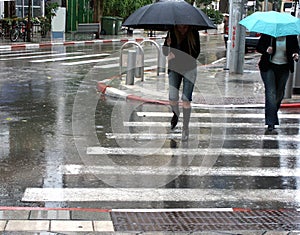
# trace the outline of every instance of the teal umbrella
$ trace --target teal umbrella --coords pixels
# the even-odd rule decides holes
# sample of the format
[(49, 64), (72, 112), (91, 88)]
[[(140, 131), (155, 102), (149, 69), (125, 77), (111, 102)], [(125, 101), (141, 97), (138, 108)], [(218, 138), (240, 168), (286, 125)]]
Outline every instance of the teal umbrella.
[(295, 17), (288, 13), (281, 13), (273, 11), (261, 12), (258, 11), (254, 13), (241, 20), (239, 23), (240, 24), (246, 27), (249, 31), (254, 32), (266, 34), (275, 37), (285, 36), (290, 35), (296, 35), (300, 34), (300, 19)]

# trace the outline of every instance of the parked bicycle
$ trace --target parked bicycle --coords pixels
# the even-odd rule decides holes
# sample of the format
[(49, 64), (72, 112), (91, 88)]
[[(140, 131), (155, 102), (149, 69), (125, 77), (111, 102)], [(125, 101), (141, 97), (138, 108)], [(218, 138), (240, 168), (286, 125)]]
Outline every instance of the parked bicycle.
[(26, 39), (26, 26), (23, 22), (19, 22), (13, 25), (11, 30), (10, 33), (10, 39), (12, 42), (16, 42), (19, 38), (22, 38), (25, 43)]

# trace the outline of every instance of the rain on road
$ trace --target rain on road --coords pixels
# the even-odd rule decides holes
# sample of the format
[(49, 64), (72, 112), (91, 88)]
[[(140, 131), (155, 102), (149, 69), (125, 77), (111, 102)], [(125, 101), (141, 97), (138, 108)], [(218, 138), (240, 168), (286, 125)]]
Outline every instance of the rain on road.
[[(204, 136), (211, 135), (210, 128), (205, 126), (203, 136), (193, 147), (190, 155), (180, 146), (174, 150), (172, 139), (163, 139), (158, 126), (151, 127), (151, 122), (168, 122), (168, 108), (164, 106), (132, 103), (101, 97), (96, 92), (96, 82), (104, 78), (100, 78), (96, 67), (99, 62), (109, 58), (106, 63), (111, 64), (118, 63), (118, 53), (121, 43), (114, 43), (110, 45), (98, 45), (79, 47), (62, 47), (21, 51), (0, 51), (1, 76), (0, 81), (0, 115), (1, 119), (0, 134), (0, 170), (1, 174), (0, 205), (20, 206), (73, 207), (79, 206), (107, 208), (134, 207), (233, 207), (296, 207), (299, 203), (297, 199), (299, 180), (298, 166), (299, 148), (299, 118), (297, 114), (299, 110), (283, 111), (283, 128), (278, 136), (261, 136), (256, 134), (263, 128), (258, 126), (263, 118), (263, 110), (229, 110), (231, 117), (229, 123), (220, 125), (220, 130), (225, 131), (228, 139), (222, 139), (223, 154), (216, 148), (210, 147)], [(93, 142), (90, 143), (89, 154), (80, 151), (76, 143), (80, 142), (84, 144), (89, 137), (89, 132), (78, 133), (75, 137), (73, 131), (74, 100), (78, 90), (85, 96), (97, 97), (95, 132), (101, 144), (101, 149), (93, 148)], [(202, 52), (198, 61), (203, 64), (208, 64), (226, 55), (221, 35), (202, 37)], [(132, 117), (135, 122), (142, 122), (144, 126), (129, 126), (130, 134), (114, 132), (111, 120), (118, 121), (112, 114), (124, 109), (133, 110)], [(155, 144), (161, 144), (162, 150), (152, 156), (145, 156), (144, 151), (152, 151), (147, 148), (140, 150), (131, 147), (129, 143), (144, 143), (145, 139)], [(198, 123), (211, 122), (211, 115), (222, 115), (222, 113), (211, 113), (200, 108), (196, 111), (197, 121), (192, 123), (197, 128)], [(203, 158), (197, 156), (199, 149), (206, 149), (213, 164), (203, 168)], [(260, 156), (244, 153), (252, 149), (259, 149)], [(141, 135), (142, 130), (150, 130), (150, 136)], [(115, 75), (118, 65), (110, 70), (109, 74)], [(270, 192), (274, 196), (274, 200), (268, 198)], [(120, 149), (123, 144), (129, 148)]]

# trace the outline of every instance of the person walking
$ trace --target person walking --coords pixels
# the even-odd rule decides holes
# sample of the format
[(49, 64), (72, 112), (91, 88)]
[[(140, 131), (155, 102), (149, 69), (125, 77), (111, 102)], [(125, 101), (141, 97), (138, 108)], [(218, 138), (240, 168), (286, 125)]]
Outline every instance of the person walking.
[(176, 25), (173, 29), (169, 31), (165, 40), (163, 48), (163, 54), (167, 56), (168, 62), (169, 93), (169, 100), (173, 115), (171, 122), (171, 127), (172, 131), (176, 127), (180, 115), (179, 106), (179, 90), (182, 82), (183, 83), (182, 92), (182, 104), (183, 118), (182, 137), (182, 141), (187, 141), (189, 137), (189, 128), (188, 128), (190, 119), (192, 95), (197, 74), (197, 62), (196, 60), (200, 53), (200, 39), (199, 32), (191, 26), (187, 25)]
[(260, 60), (258, 64), (262, 80), (264, 84), (265, 90), (265, 122), (268, 131), (272, 131), (275, 129), (275, 125), (279, 125), (278, 114), (279, 109), (284, 96), (286, 84), (289, 77), (289, 72), (294, 73), (294, 61), (298, 61), (299, 57), (299, 47), (298, 40), (296, 35), (292, 35), (280, 37), (276, 38), (265, 34), (262, 34), (259, 40), (256, 48), (258, 52), (262, 54)]

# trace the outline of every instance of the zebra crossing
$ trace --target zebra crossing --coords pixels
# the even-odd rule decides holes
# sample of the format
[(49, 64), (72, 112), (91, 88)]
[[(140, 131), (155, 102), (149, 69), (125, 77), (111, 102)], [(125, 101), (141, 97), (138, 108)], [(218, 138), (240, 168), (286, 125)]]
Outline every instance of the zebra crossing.
[[(1, 51), (0, 49), (0, 61), (12, 61), (10, 62), (25, 60), (23, 61), (28, 61), (32, 64), (41, 64), (45, 63), (56, 62), (63, 66), (93, 65), (97, 64), (96, 69), (111, 69), (120, 67), (120, 56), (117, 49), (116, 53), (92, 53), (89, 51), (76, 51), (64, 52), (65, 50), (61, 51), (49, 50), (39, 50)], [(145, 67), (149, 69), (153, 67), (152, 64), (157, 61), (157, 58), (148, 58), (144, 60), (146, 65), (151, 67)]]
[[(21, 51), (10, 51), (0, 52), (0, 61), (16, 61), (25, 60), (30, 62), (31, 63), (38, 63), (59, 62), (63, 62), (60, 64), (64, 65), (68, 65), (63, 63), (65, 61), (73, 60), (74, 61), (84, 61), (89, 60), (92, 58), (99, 58), (96, 60), (92, 62), (94, 63), (103, 60), (103, 58), (108, 56), (111, 54), (105, 53), (89, 53), (81, 51), (63, 52), (59, 51), (47, 50), (46, 51), (40, 50), (29, 50), (23, 51), (25, 50)], [(92, 63), (91, 61), (88, 63)]]
[[(180, 142), (180, 136), (181, 122), (177, 131), (171, 132), (168, 128), (171, 113), (166, 109), (153, 106), (144, 111), (133, 112), (130, 119), (122, 121), (123, 131), (104, 133), (108, 141), (117, 142), (109, 146), (86, 146), (86, 155), (84, 159), (84, 164), (69, 164), (61, 165), (58, 170), (62, 176), (68, 176), (70, 187), (60, 188), (27, 188), (24, 193), (22, 201), (29, 202), (70, 202), (74, 203), (91, 202), (106, 203), (125, 203), (126, 207), (135, 207), (137, 202), (141, 202), (150, 207), (164, 202), (170, 206), (182, 208), (195, 207), (255, 207), (276, 208), (297, 207), (299, 203), (299, 179), (300, 174), (299, 159), (300, 155), (299, 142), (299, 126), (300, 114), (295, 110), (282, 110), (279, 115), (281, 124), (274, 133), (267, 133), (265, 130), (263, 109), (252, 109), (246, 108), (228, 109), (220, 111), (194, 108), (191, 117), (190, 130), (191, 134), (188, 147)], [(89, 187), (84, 185), (72, 187), (72, 177), (87, 176), (95, 176), (101, 183), (96, 187)], [(175, 146), (171, 146), (171, 142), (176, 142)]]

